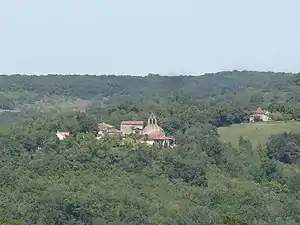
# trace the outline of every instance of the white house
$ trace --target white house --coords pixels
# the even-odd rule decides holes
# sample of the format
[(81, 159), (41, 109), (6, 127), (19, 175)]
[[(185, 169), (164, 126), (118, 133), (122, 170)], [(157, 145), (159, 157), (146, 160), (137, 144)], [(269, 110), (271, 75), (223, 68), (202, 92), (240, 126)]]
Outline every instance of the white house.
[(250, 113), (249, 118), (249, 122), (254, 122), (255, 118), (256, 119), (263, 121), (263, 122), (270, 121), (271, 119), (269, 115), (270, 115), (270, 112), (268, 111), (263, 110), (259, 107), (258, 109)]
[(59, 139), (59, 140), (63, 140), (68, 136), (71, 134), (68, 132), (57, 132), (56, 135)]

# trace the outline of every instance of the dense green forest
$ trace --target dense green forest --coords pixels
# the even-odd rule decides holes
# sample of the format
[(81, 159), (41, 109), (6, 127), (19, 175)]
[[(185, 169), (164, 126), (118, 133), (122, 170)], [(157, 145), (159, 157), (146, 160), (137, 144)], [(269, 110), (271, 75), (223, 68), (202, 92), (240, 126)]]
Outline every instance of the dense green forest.
[[(276, 116), (276, 120), (298, 120), (300, 116), (299, 74), (274, 73), (270, 72), (233, 71), (199, 76), (189, 76), (167, 77), (151, 74), (145, 77), (123, 76), (60, 76), (56, 75), (40, 76), (0, 76), (0, 108), (7, 110), (17, 109), (17, 111), (4, 111), (0, 115), (0, 224), (34, 224), (45, 225), (68, 224), (72, 225), (95, 224), (143, 224), (156, 225), (160, 224), (179, 225), (287, 225), (300, 224), (300, 133), (286, 132), (271, 136), (265, 145), (254, 146), (250, 140), (240, 137), (237, 146), (222, 142), (218, 133), (218, 127), (228, 126), (245, 122), (247, 111), (260, 107), (267, 109)], [(174, 149), (151, 147), (141, 144), (126, 143), (121, 146), (118, 138), (108, 137), (97, 141), (94, 134), (97, 123), (104, 122), (118, 126), (122, 120), (146, 120), (150, 112), (155, 112), (160, 124), (168, 135), (174, 136), (178, 144)], [(71, 132), (71, 136), (62, 141), (58, 140), (54, 133), (59, 130), (67, 130)]]
[(5, 109), (24, 109), (46, 108), (43, 106), (52, 106), (69, 108), (71, 103), (74, 107), (83, 108), (100, 108), (107, 105), (112, 105), (116, 106), (129, 101), (134, 104), (146, 101), (163, 102), (168, 104), (173, 93), (179, 93), (192, 101), (214, 105), (221, 105), (227, 107), (247, 109), (259, 106), (270, 111), (284, 113), (283, 117), (298, 119), (300, 93), (299, 81), (300, 74), (244, 71), (232, 71), (198, 76), (182, 76), (168, 77), (151, 74), (145, 77), (125, 76), (85, 76), (77, 75), (61, 76), (57, 75), (39, 76), (28, 76), (22, 75), (0, 76), (0, 108)]

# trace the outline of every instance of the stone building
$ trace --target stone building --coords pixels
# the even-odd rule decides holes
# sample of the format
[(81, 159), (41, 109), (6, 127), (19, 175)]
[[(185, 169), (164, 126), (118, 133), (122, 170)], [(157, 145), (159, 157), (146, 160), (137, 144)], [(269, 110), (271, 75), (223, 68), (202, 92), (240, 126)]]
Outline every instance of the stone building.
[(107, 133), (108, 136), (116, 136), (114, 137), (120, 136), (118, 137), (123, 136), (123, 132), (117, 129), (114, 128), (107, 131)]
[(259, 108), (251, 112), (249, 116), (249, 121), (250, 123), (256, 121), (254, 120), (259, 120), (264, 122), (269, 121), (271, 120), (270, 116), (270, 112), (269, 112), (265, 110), (262, 110), (259, 106)]
[(143, 129), (144, 123), (143, 121), (122, 121), (121, 124), (120, 129), (124, 134), (141, 133), (142, 129)]
[(165, 131), (159, 126), (156, 118), (154, 114), (152, 112), (148, 119), (148, 123), (146, 127), (142, 130), (142, 134), (144, 135), (146, 143), (149, 145), (157, 145), (160, 147), (165, 147), (165, 148), (169, 147), (173, 147), (175, 144), (175, 139), (171, 137), (167, 137), (165, 134)]
[(100, 123), (99, 125), (98, 123), (98, 130), (103, 132), (107, 132), (110, 128), (111, 129), (115, 127), (109, 124), (104, 123)]
[(158, 125), (157, 120), (154, 114), (152, 112), (150, 116), (149, 115), (147, 126), (142, 130), (142, 134), (147, 135), (152, 135), (165, 136), (165, 133), (163, 129), (159, 126)]
[(111, 136), (123, 136), (130, 135), (136, 142), (140, 142), (147, 143), (150, 147), (155, 145), (161, 147), (168, 148), (166, 147), (171, 147), (171, 148), (175, 146), (175, 139), (171, 137), (167, 137), (164, 130), (159, 126), (155, 116), (152, 112), (148, 119), (146, 127), (144, 127), (144, 121), (122, 121), (120, 127), (120, 131), (113, 126), (104, 123), (98, 124), (98, 135), (97, 139), (99, 139), (106, 135)]
[(113, 126), (109, 124), (104, 123), (100, 123), (99, 125), (98, 123), (98, 132), (97, 139), (99, 139), (105, 136), (105, 135), (112, 136), (122, 136), (123, 134), (123, 132), (117, 129)]

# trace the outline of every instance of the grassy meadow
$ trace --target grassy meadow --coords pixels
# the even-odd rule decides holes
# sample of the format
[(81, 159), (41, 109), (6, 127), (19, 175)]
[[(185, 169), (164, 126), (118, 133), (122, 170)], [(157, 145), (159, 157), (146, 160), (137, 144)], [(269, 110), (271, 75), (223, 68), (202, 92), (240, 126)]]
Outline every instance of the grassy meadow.
[(295, 132), (300, 133), (300, 123), (295, 121), (290, 121), (286, 122), (275, 122), (255, 123), (251, 123), (253, 124), (248, 123), (233, 125), (229, 127), (223, 127), (219, 128), (219, 133), (222, 140), (226, 142), (230, 142), (237, 147), (238, 142), (238, 138), (241, 136), (246, 139), (250, 140), (252, 142), (253, 146), (257, 146), (259, 144), (265, 144), (270, 136), (275, 134), (287, 132)]

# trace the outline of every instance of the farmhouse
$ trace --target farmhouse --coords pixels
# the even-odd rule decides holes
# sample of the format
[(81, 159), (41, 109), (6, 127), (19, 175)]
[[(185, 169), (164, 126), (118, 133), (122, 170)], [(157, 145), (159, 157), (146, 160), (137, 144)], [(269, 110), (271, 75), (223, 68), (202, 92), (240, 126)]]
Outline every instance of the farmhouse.
[(271, 120), (270, 116), (270, 112), (265, 110), (262, 110), (259, 106), (259, 108), (251, 112), (249, 116), (249, 121), (250, 123), (256, 121), (254, 120), (259, 120), (264, 122), (269, 121)]

